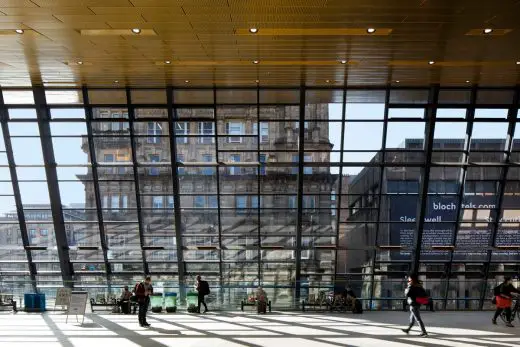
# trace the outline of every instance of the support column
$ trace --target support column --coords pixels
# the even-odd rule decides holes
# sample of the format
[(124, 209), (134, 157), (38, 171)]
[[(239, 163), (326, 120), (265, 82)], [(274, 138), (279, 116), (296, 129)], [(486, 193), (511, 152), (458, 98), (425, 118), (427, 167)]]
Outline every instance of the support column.
[(58, 255), (64, 286), (72, 288), (74, 286), (73, 281), (73, 268), (70, 260), (69, 249), (65, 227), (60, 193), (55, 160), (49, 121), (50, 121), (50, 111), (46, 103), (45, 92), (44, 87), (33, 87), (33, 91), (37, 116), (44, 163), (49, 193), (50, 202)]

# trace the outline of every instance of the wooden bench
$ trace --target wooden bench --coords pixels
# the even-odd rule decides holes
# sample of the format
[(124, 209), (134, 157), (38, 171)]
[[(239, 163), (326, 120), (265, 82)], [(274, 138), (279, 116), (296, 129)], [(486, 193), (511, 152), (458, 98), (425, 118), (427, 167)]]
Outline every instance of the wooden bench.
[(0, 301), (0, 307), (11, 307), (12, 311), (15, 313), (17, 313), (17, 305), (16, 301), (12, 300), (10, 302), (6, 302)]
[(311, 307), (322, 309), (324, 309), (328, 311), (330, 309), (330, 305), (328, 301), (326, 300), (326, 296), (324, 293), (320, 293), (317, 299), (315, 295), (316, 294), (309, 294), (309, 296), (308, 300), (303, 300), (302, 303), (302, 311), (305, 312), (306, 308)]
[[(246, 300), (242, 300), (241, 303), (241, 311), (244, 311), (244, 307), (247, 306), (257, 306), (257, 305), (256, 301), (251, 302)], [(267, 305), (268, 311), (268, 312), (272, 312), (271, 301), (269, 300), (266, 305)]]

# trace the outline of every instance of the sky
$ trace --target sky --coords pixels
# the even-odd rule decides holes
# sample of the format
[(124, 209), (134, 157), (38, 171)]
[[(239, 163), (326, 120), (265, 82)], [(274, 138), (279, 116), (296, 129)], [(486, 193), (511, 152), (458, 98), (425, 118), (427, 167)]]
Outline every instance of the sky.
[[(38, 124), (25, 122), (21, 123), (9, 122), (11, 138), (23, 204), (49, 204), (49, 198), (44, 167), (24, 167), (24, 165), (43, 165), (43, 160), (40, 139), (25, 136), (39, 136)], [(80, 136), (86, 133), (86, 125), (82, 123), (55, 123), (50, 124), (52, 136), (65, 135), (78, 137), (53, 137), (54, 156), (58, 165), (58, 180), (70, 180), (74, 182), (59, 182), (62, 204), (85, 203), (84, 185), (76, 179), (76, 174), (85, 174), (88, 168), (73, 165), (86, 165), (88, 161), (87, 155), (81, 148), (82, 140)], [(352, 162), (369, 161), (381, 147), (383, 128), (384, 104), (370, 104), (356, 103), (347, 105), (344, 150), (374, 150), (368, 153), (344, 153), (344, 162)], [(424, 122), (389, 122), (386, 147), (400, 147), (406, 138), (424, 138)], [(0, 131), (0, 214), (15, 210), (15, 206), (11, 186), (4, 141)], [(507, 123), (475, 123), (473, 130), (473, 139), (485, 138), (504, 139), (508, 128)], [(466, 130), (466, 123), (447, 123), (437, 122), (434, 138), (464, 138)], [(329, 126), (329, 139), (333, 146), (333, 150), (339, 150), (341, 143), (341, 122), (331, 122)], [(389, 119), (394, 117), (407, 118), (421, 118), (424, 111), (419, 109), (390, 109)], [(53, 109), (51, 113), (53, 118), (84, 118), (84, 110), (60, 109)], [(506, 119), (507, 109), (495, 110), (478, 109), (475, 115), (476, 119), (484, 117), (501, 118)], [(35, 110), (31, 109), (9, 109), (11, 119), (29, 118), (36, 120)], [(465, 109), (440, 109), (437, 118), (453, 117), (464, 118)], [(341, 104), (329, 104), (329, 120), (341, 120), (342, 110)], [(343, 174), (358, 174), (363, 167), (344, 167)], [(340, 160), (340, 153), (331, 153), (331, 161), (336, 162)], [(353, 119), (379, 120), (377, 122), (348, 122)], [(331, 168), (331, 173), (339, 173), (339, 167)], [(37, 182), (23, 182), (26, 180), (40, 180)], [(63, 167), (65, 165), (74, 167)]]

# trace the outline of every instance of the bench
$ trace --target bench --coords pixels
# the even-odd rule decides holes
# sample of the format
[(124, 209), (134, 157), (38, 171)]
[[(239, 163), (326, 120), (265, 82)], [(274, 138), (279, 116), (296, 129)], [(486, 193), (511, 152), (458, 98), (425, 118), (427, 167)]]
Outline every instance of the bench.
[[(97, 307), (99, 312), (99, 308), (103, 308), (105, 312), (106, 311), (112, 311), (115, 306), (119, 306), (120, 307), (116, 301), (112, 300), (111, 303), (107, 303), (103, 301), (98, 302), (97, 303), (95, 299), (91, 298), (90, 301), (91, 312), (95, 312), (95, 311)], [(130, 308), (129, 312), (135, 314), (137, 310), (137, 302), (131, 301), (127, 301), (130, 307), (128, 308)]]
[(308, 307), (312, 307), (322, 309), (322, 308), (328, 311), (330, 306), (330, 305), (327, 299), (325, 292), (320, 292), (317, 298), (315, 294), (309, 294), (309, 296), (308, 300), (303, 300), (302, 303), (302, 311), (305, 312), (307, 306)]
[[(252, 301), (242, 300), (241, 303), (241, 311), (244, 311), (244, 307), (247, 306), (257, 306), (257, 305), (256, 301)], [(268, 311), (268, 312), (272, 312), (271, 301), (269, 300), (266, 305), (267, 305)]]
[(11, 307), (12, 310), (15, 314), (17, 311), (17, 305), (16, 301), (12, 300), (9, 302), (3, 302), (1, 299), (0, 301), (0, 307)]

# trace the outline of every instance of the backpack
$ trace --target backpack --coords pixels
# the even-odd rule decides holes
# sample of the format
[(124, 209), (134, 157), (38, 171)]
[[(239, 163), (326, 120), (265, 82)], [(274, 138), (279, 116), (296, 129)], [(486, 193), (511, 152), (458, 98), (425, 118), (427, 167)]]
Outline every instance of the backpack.
[(426, 291), (423, 287), (418, 286), (417, 288), (416, 286), (416, 296), (415, 300), (417, 304), (423, 305), (427, 305), (429, 302), (429, 297)]
[(209, 295), (210, 294), (210, 290), (209, 285), (207, 281), (201, 281), (200, 285), (201, 287), (201, 294), (205, 295)]
[(134, 292), (135, 296), (140, 297), (145, 295), (145, 291), (144, 284), (141, 282), (137, 282), (134, 288)]

